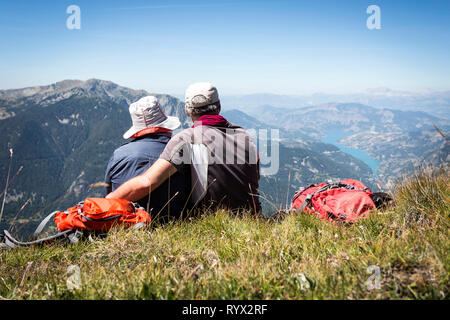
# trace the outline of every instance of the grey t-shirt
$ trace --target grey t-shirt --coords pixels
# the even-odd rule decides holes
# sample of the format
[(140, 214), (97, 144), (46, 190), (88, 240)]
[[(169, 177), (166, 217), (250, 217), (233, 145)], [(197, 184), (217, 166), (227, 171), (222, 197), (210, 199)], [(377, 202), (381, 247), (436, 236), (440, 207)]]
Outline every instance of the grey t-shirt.
[(170, 162), (179, 169), (184, 169), (190, 165), (192, 194), (191, 196), (192, 204), (196, 206), (203, 205), (210, 208), (223, 206), (230, 209), (247, 209), (257, 213), (261, 211), (258, 192), (259, 170), (259, 158), (257, 149), (249, 133), (244, 129), (229, 123), (227, 127), (200, 126), (186, 129), (174, 136), (167, 144), (160, 158)]

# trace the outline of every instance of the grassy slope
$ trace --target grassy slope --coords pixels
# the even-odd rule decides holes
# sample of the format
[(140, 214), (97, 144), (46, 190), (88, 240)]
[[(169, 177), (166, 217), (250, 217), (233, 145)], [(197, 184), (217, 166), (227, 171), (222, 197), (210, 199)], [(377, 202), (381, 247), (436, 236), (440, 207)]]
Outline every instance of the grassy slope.
[[(105, 240), (74, 245), (57, 245), (0, 252), (0, 297), (8, 299), (293, 299), (309, 299), (422, 298), (449, 299), (449, 224), (450, 201), (449, 172), (440, 171), (440, 174), (422, 173), (404, 181), (395, 192), (396, 207), (372, 215), (351, 226), (334, 225), (307, 215), (288, 216), (278, 221), (270, 221), (248, 216), (232, 217), (226, 212), (219, 211), (188, 222), (156, 227), (149, 232), (126, 230), (113, 230)], [(81, 288), (72, 290), (67, 289), (68, 268), (71, 264), (79, 266), (81, 273)], [(380, 289), (369, 290), (366, 283), (371, 274), (367, 272), (367, 266), (379, 266), (381, 273)]]

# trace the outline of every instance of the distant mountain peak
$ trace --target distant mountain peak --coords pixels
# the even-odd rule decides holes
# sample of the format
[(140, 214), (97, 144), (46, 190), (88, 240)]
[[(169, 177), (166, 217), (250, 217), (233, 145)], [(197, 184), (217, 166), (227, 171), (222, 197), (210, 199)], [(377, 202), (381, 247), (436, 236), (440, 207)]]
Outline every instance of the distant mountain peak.
[(121, 86), (115, 83), (110, 81), (92, 78), (85, 81), (70, 79), (64, 80), (48, 85), (29, 87), (17, 89), (4, 90), (0, 90), (0, 98), (7, 100), (22, 99), (30, 100), (37, 104), (47, 105), (67, 98), (76, 95), (101, 97), (114, 100), (124, 100), (128, 103), (131, 103), (143, 96), (149, 94), (143, 90), (136, 90)]
[(86, 80), (68, 79), (47, 85), (5, 90), (0, 90), (0, 102), (8, 108), (0, 108), (0, 120), (12, 117), (16, 114), (16, 107), (23, 106), (32, 106), (37, 105), (42, 107), (46, 107), (65, 100), (75, 97), (101, 99), (111, 102), (117, 103), (125, 107), (145, 96), (150, 95), (155, 95), (158, 99), (163, 110), (169, 115), (173, 115), (179, 117), (184, 127), (189, 125), (190, 121), (186, 116), (184, 110), (184, 103), (178, 99), (167, 94), (149, 93), (144, 90), (135, 90), (127, 87), (121, 86), (111, 81), (93, 78)]

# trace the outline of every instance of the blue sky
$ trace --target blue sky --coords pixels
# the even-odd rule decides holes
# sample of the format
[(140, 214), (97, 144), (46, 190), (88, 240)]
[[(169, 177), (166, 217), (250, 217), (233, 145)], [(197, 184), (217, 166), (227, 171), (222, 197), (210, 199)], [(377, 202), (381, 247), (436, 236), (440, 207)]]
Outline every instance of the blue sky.
[[(209, 81), (215, 84), (222, 94), (240, 94), (264, 92), (282, 94), (307, 94), (316, 92), (343, 93), (362, 91), (368, 88), (385, 87), (401, 90), (450, 90), (450, 0), (404, 1), (400, 0), (284, 1), (223, 0), (219, 1), (133, 1), (104, 0), (88, 1), (74, 0), (8, 1), (0, 0), (0, 88), (4, 89), (47, 84), (66, 79), (79, 79), (100, 78), (137, 89), (181, 95), (188, 84), (198, 81)], [(72, 3), (81, 8), (81, 30), (66, 29), (67, 8)], [(366, 27), (367, 7), (374, 4), (381, 8), (381, 30), (370, 30)]]

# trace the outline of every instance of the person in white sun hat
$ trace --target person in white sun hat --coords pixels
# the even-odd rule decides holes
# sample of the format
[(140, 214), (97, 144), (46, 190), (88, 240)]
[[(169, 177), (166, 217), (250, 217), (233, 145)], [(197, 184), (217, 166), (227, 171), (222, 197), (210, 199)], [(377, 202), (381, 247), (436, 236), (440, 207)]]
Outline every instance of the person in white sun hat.
[[(128, 106), (132, 122), (132, 126), (123, 135), (123, 139), (132, 139), (125, 144), (115, 150), (107, 166), (105, 177), (105, 181), (108, 186), (106, 189), (107, 194), (113, 191), (128, 180), (146, 171), (160, 156), (172, 135), (172, 131), (180, 127), (180, 122), (177, 117), (167, 116), (163, 111), (156, 97), (152, 96), (146, 96)], [(148, 196), (141, 199), (137, 202), (143, 207), (150, 212), (153, 220), (165, 221), (171, 218), (177, 218), (181, 212), (186, 202), (187, 178), (183, 171), (180, 174), (171, 176), (170, 181), (168, 181), (157, 190), (153, 190)]]

